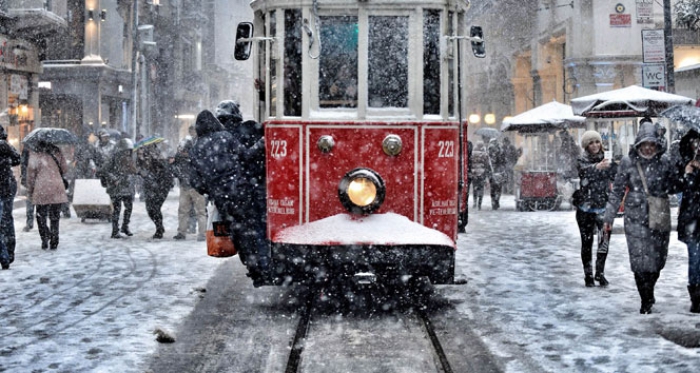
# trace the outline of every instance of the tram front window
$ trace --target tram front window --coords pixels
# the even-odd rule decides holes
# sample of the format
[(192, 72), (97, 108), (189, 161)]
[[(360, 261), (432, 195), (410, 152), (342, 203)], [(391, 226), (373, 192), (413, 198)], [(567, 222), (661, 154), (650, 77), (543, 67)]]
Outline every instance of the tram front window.
[(408, 106), (408, 31), (409, 18), (404, 16), (393, 17), (389, 16), (369, 16), (369, 69), (368, 74), (369, 106), (374, 108), (389, 107), (398, 107), (403, 108)]
[(358, 56), (358, 24), (357, 17), (321, 17), (321, 55), (319, 61), (319, 103), (321, 108), (357, 108)]

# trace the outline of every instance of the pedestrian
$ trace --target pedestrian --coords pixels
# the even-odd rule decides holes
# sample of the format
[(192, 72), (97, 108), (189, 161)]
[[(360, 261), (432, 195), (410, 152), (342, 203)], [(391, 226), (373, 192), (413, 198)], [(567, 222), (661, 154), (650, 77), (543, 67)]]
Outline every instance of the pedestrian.
[(473, 190), (473, 207), (481, 210), (486, 180), (488, 179), (488, 155), (483, 141), (477, 141), (476, 145), (472, 152), (471, 171), (471, 182)]
[[(59, 243), (59, 225), (61, 208), (68, 200), (62, 176), (68, 169), (66, 161), (58, 147), (46, 142), (39, 142), (36, 146), (29, 159), (27, 169), (27, 182), (28, 194), (36, 208), (36, 218), (42, 243), (41, 248), (46, 249), (56, 250)], [(50, 227), (46, 224), (49, 219)]]
[(96, 148), (88, 141), (91, 134), (88, 129), (84, 129), (84, 133), (80, 136), (75, 148), (75, 175), (76, 179), (95, 179), (97, 170), (95, 161), (96, 155), (95, 156)]
[(681, 182), (683, 197), (680, 203), (677, 228), (679, 241), (686, 243), (688, 252), (688, 290), (691, 300), (690, 313), (700, 313), (700, 133), (695, 130), (691, 130), (681, 139), (679, 151), (681, 171), (683, 175)]
[[(25, 146), (21, 152), (20, 175), (20, 184), (26, 188), (27, 188), (27, 167), (31, 153), (29, 146)], [(33, 228), (35, 217), (35, 207), (32, 202), (31, 198), (27, 197), (25, 201), (26, 223), (23, 229), (24, 232), (28, 232)]]
[(261, 239), (260, 231), (256, 229), (262, 225), (261, 211), (249, 212), (250, 208), (257, 207), (258, 197), (246, 195), (245, 191), (263, 180), (251, 180), (246, 178), (246, 164), (256, 157), (263, 145), (262, 138), (252, 148), (246, 148), (239, 140), (226, 130), (216, 117), (209, 110), (203, 110), (197, 117), (196, 123), (197, 139), (191, 154), (192, 166), (192, 186), (201, 194), (209, 196), (219, 211), (232, 217), (231, 232), (233, 242), (243, 263), (249, 271), (248, 276), (252, 278), (254, 286), (258, 287), (270, 283), (271, 279), (269, 264), (269, 251), (266, 240)]
[[(560, 178), (565, 181), (569, 181), (577, 176), (577, 168), (580, 162), (581, 150), (567, 130), (560, 130), (559, 136), (561, 143), (558, 153), (557, 173)], [(601, 141), (602, 144), (602, 138), (599, 133), (596, 132)]]
[(623, 197), (625, 210), (624, 225), (631, 269), (634, 275), (641, 302), (640, 314), (650, 314), (655, 301), (654, 288), (667, 259), (670, 231), (670, 208), (668, 202), (668, 195), (675, 192), (679, 178), (677, 168), (665, 154), (667, 148), (663, 128), (648, 121), (641, 123), (634, 145), (627, 156), (622, 158), (606, 208), (604, 220), (604, 230), (609, 232)]
[(111, 158), (113, 153), (116, 148), (116, 141), (111, 139), (111, 134), (104, 128), (98, 131), (98, 140), (95, 145), (95, 151), (94, 155), (96, 168), (98, 169), (102, 168), (104, 164)]
[(122, 205), (124, 209), (121, 232), (127, 236), (133, 235), (129, 228), (130, 219), (132, 214), (135, 191), (133, 177), (136, 173), (136, 168), (133, 156), (133, 150), (134, 146), (132, 140), (124, 137), (117, 144), (116, 151), (112, 156), (97, 173), (111, 200), (113, 209), (111, 220), (112, 220), (112, 231), (111, 238), (115, 239), (119, 239), (124, 237), (120, 234), (119, 221)]
[(597, 232), (600, 236), (603, 225), (603, 217), (608, 199), (608, 193), (617, 171), (617, 165), (611, 160), (605, 158), (600, 134), (595, 131), (587, 131), (582, 135), (581, 147), (584, 151), (582, 155), (578, 157), (576, 167), (581, 186), (579, 190), (574, 193), (574, 204), (576, 208), (576, 218), (581, 238), (581, 259), (583, 264), (585, 287), (594, 287), (597, 280), (601, 287), (606, 287), (609, 283), (603, 274), (608, 250), (607, 243), (599, 240), (598, 250), (596, 254), (595, 277), (593, 273), (592, 264), (592, 255), (593, 237)]
[(163, 224), (163, 218), (161, 210), (162, 206), (165, 201), (170, 190), (174, 185), (173, 176), (166, 161), (155, 144), (151, 144), (140, 147), (137, 152), (137, 172), (143, 179), (143, 189), (145, 198), (146, 208), (148, 215), (155, 225), (156, 230), (153, 236), (154, 239), (161, 239), (165, 231)]
[(487, 151), (489, 166), (489, 178), (491, 202), (493, 210), (498, 210), (500, 207), (500, 198), (502, 193), (502, 189), (506, 182), (506, 175), (504, 154), (498, 142), (495, 138), (489, 140)]
[(178, 234), (172, 238), (176, 240), (185, 240), (188, 230), (190, 215), (193, 210), (196, 215), (199, 232), (198, 231), (197, 241), (205, 241), (206, 220), (207, 218), (205, 198), (192, 187), (190, 181), (192, 167), (191, 166), (190, 153), (193, 143), (191, 139), (185, 138), (178, 145), (177, 153), (169, 160), (171, 169), (174, 175), (179, 181), (180, 189), (178, 212)]
[(504, 187), (504, 192), (508, 193), (513, 194), (514, 190), (514, 184), (515, 180), (514, 173), (514, 168), (518, 161), (518, 160), (522, 153), (522, 148), (518, 149), (513, 145), (508, 137), (504, 137), (502, 141), (502, 145), (503, 155), (505, 165), (506, 181)]
[(463, 212), (460, 212), (458, 219), (458, 233), (466, 233), (466, 227), (468, 223), (468, 208), (469, 194), (472, 181), (471, 171), (472, 169), (472, 161), (473, 145), (471, 141), (467, 140), (467, 177), (466, 194), (464, 210)]
[(14, 198), (17, 192), (17, 183), (12, 170), (12, 167), (20, 165), (21, 157), (15, 148), (7, 142), (7, 134), (2, 126), (0, 126), (0, 265), (3, 270), (9, 269), (10, 265), (14, 260), (15, 248), (16, 241), (15, 236), (14, 221), (12, 213), (13, 208)]

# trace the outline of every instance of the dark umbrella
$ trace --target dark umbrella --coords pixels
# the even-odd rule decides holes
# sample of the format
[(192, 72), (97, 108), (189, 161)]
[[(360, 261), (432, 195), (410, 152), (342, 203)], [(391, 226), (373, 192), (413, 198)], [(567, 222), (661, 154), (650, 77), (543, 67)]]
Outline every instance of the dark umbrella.
[(660, 113), (660, 116), (668, 118), (673, 121), (677, 122), (689, 129), (693, 129), (698, 132), (700, 132), (700, 107), (688, 105), (676, 105)]
[(23, 143), (31, 148), (35, 148), (40, 142), (44, 142), (56, 145), (70, 145), (78, 143), (78, 139), (74, 134), (67, 130), (62, 128), (41, 127), (34, 130), (27, 134), (22, 141)]
[(478, 129), (475, 133), (477, 135), (490, 138), (496, 138), (500, 136), (501, 132), (498, 130), (494, 128), (490, 127), (483, 127)]

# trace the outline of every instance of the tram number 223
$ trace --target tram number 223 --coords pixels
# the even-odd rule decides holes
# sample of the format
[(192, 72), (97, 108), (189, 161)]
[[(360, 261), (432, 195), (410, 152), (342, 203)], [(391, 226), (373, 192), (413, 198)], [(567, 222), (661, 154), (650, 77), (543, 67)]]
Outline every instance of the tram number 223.
[(270, 144), (271, 146), (271, 150), (270, 150), (272, 158), (282, 158), (287, 156), (287, 141), (285, 140), (271, 140)]
[(453, 141), (440, 141), (438, 142), (439, 152), (438, 157), (441, 158), (452, 158), (454, 157), (455, 149), (455, 142)]

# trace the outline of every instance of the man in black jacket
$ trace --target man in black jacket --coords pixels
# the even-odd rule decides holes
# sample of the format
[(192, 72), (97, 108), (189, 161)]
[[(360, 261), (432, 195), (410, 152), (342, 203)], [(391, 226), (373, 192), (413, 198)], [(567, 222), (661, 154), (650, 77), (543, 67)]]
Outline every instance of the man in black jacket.
[(12, 214), (14, 198), (17, 191), (17, 184), (11, 168), (20, 164), (20, 156), (16, 149), (6, 141), (7, 135), (3, 127), (0, 126), (0, 264), (3, 270), (8, 269), (10, 264), (14, 261), (15, 243), (14, 223)]
[(211, 112), (205, 110), (198, 115), (196, 122), (197, 140), (190, 155), (192, 162), (192, 173), (191, 184), (201, 194), (207, 194), (214, 202), (220, 213), (228, 214), (233, 220), (231, 227), (232, 240), (256, 287), (269, 284), (271, 280), (269, 247), (265, 236), (265, 205), (260, 206), (260, 189), (253, 186), (264, 185), (264, 180), (251, 174), (250, 164), (255, 164), (264, 145), (262, 138), (250, 147), (246, 147), (239, 138), (228, 132)]

